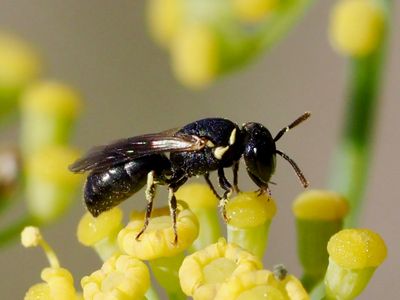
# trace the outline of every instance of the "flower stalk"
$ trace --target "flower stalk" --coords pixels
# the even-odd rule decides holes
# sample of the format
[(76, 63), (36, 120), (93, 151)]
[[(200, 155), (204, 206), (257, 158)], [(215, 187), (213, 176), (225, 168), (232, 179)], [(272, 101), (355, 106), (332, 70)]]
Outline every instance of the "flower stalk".
[(346, 99), (347, 108), (341, 137), (334, 158), (331, 173), (330, 186), (332, 189), (341, 193), (348, 199), (350, 206), (350, 212), (345, 221), (345, 227), (356, 226), (360, 212), (369, 175), (375, 119), (377, 111), (377, 101), (379, 97), (379, 92), (386, 51), (386, 42), (388, 34), (389, 15), (391, 0), (380, 0), (376, 2), (382, 7), (384, 15), (384, 22), (379, 42), (375, 49), (365, 56), (350, 55), (349, 60), (348, 85)]

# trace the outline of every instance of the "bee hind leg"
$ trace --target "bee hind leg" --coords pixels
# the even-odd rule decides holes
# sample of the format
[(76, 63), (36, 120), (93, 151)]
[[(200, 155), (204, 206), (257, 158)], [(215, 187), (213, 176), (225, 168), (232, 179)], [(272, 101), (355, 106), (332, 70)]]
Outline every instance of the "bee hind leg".
[(140, 236), (144, 233), (149, 223), (153, 206), (153, 201), (155, 196), (156, 190), (156, 184), (154, 181), (154, 177), (155, 173), (156, 172), (152, 171), (148, 173), (147, 178), (147, 184), (145, 192), (145, 196), (147, 201), (147, 203), (144, 222), (143, 227), (140, 232), (136, 235), (136, 240), (139, 240)]

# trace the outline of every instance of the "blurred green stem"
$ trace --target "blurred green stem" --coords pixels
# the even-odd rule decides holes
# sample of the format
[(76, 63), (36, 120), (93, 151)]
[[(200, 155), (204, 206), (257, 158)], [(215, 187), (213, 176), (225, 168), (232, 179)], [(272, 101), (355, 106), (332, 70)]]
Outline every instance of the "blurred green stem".
[[(350, 212), (345, 221), (345, 227), (352, 227), (356, 225), (358, 220), (366, 188), (370, 165), (374, 126), (377, 109), (377, 103), (386, 47), (386, 39), (387, 33), (384, 33), (380, 47), (372, 54), (363, 58), (351, 58), (349, 64), (349, 70), (348, 89), (346, 97), (347, 104), (345, 120), (342, 136), (335, 154), (331, 176), (330, 187), (346, 196), (350, 204)], [(382, 0), (382, 3), (389, 7), (390, 0)]]
[(19, 236), (24, 227), (31, 225), (34, 226), (38, 226), (37, 222), (34, 217), (30, 215), (26, 215), (24, 216), (19, 218), (16, 222), (11, 224), (4, 228), (1, 228), (0, 233), (0, 248), (5, 246)]

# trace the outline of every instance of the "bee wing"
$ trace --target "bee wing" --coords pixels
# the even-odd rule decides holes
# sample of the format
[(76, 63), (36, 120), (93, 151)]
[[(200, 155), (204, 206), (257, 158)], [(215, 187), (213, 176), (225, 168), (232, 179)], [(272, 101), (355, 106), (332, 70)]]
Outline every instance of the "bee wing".
[(124, 163), (136, 158), (153, 154), (160, 154), (169, 152), (196, 151), (205, 147), (205, 141), (199, 137), (194, 135), (188, 135), (176, 133), (176, 129), (153, 134), (148, 134), (119, 140), (111, 144), (102, 146), (95, 147), (89, 151), (86, 155), (69, 166), (70, 170), (75, 173), (82, 173), (88, 171), (102, 171), (118, 164)]

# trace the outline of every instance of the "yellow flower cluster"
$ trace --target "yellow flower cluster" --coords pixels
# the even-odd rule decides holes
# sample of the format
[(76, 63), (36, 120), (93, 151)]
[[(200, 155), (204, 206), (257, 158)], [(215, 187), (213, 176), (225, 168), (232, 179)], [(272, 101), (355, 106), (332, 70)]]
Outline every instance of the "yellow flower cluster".
[(226, 243), (225, 239), (220, 239), (217, 243), (209, 246), (185, 258), (179, 271), (179, 275), (182, 289), (186, 295), (190, 296), (197, 300), (206, 300), (213, 299), (217, 300), (228, 299), (236, 300), (253, 299), (310, 299), (299, 280), (290, 275), (280, 279), (275, 278), (271, 272), (266, 270), (262, 270), (262, 263), (258, 258), (234, 244)]
[[(228, 224), (228, 242), (223, 238), (185, 257), (185, 253), (197, 237), (199, 230), (199, 222), (186, 203), (179, 201), (177, 219), (178, 243), (174, 244), (174, 235), (169, 208), (155, 209), (146, 231), (137, 240), (137, 235), (143, 228), (144, 213), (133, 211), (127, 225), (123, 228), (123, 215), (118, 206), (96, 218), (87, 213), (82, 217), (77, 230), (78, 240), (86, 246), (92, 247), (104, 261), (102, 267), (91, 274), (82, 278), (83, 299), (144, 299), (151, 292), (149, 269), (143, 261), (147, 260), (154, 276), (170, 297), (179, 299), (189, 296), (196, 300), (216, 300), (229, 299), (236, 300), (259, 299), (305, 300), (310, 298), (304, 286), (312, 288), (316, 282), (321, 281), (326, 271), (325, 284), (328, 296), (332, 298), (350, 299), (361, 292), (376, 268), (386, 257), (386, 247), (382, 239), (370, 230), (340, 230), (330, 224), (343, 217), (347, 209), (347, 202), (338, 194), (322, 190), (306, 192), (295, 201), (294, 209), (296, 216), (302, 220), (298, 225), (308, 229), (317, 243), (310, 242), (322, 253), (319, 243), (326, 249), (326, 234), (331, 234), (333, 228), (338, 232), (328, 242), (329, 264), (324, 264), (328, 257), (317, 253), (310, 248), (304, 248), (320, 265), (317, 269), (314, 262), (302, 261), (305, 271), (304, 284), (292, 275), (288, 275), (283, 267), (278, 268), (272, 272), (264, 269), (261, 260), (262, 256), (254, 248), (265, 249), (266, 240), (261, 238), (259, 233), (268, 236), (269, 225), (276, 211), (275, 202), (267, 195), (259, 195), (254, 192), (241, 192), (228, 203), (227, 212), (233, 224)], [(42, 237), (38, 228), (28, 227), (22, 232), (21, 241), (25, 247), (42, 246), (50, 263), (50, 268), (45, 268), (42, 273), (43, 283), (32, 286), (26, 294), (25, 300), (60, 299), (79, 299), (80, 295), (74, 288), (72, 275), (69, 271), (61, 267), (54, 252)], [(211, 192), (206, 190), (204, 185), (195, 184), (186, 186), (178, 195), (198, 210), (213, 207), (214, 215), (216, 202)], [(313, 207), (321, 211), (322, 217), (314, 221)], [(189, 199), (195, 190), (205, 199)], [(328, 226), (329, 230), (315, 231), (315, 227), (321, 228)], [(310, 241), (309, 237), (300, 232), (305, 241)], [(263, 244), (264, 248), (257, 244)]]

